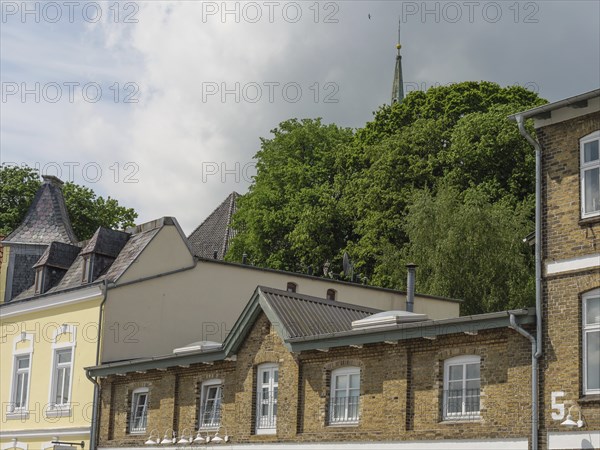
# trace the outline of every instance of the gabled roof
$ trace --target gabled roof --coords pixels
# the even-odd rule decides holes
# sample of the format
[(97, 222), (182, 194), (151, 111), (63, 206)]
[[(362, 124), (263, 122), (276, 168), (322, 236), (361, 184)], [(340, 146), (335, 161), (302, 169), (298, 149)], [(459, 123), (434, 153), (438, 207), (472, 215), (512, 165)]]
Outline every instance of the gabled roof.
[(78, 254), (81, 252), (81, 248), (77, 246), (60, 242), (52, 242), (46, 249), (40, 258), (33, 267), (39, 267), (44, 265), (67, 270), (73, 263)]
[(188, 240), (193, 251), (194, 256), (213, 259), (215, 251), (217, 254), (217, 259), (223, 259), (228, 249), (231, 239), (235, 236), (236, 232), (231, 227), (231, 219), (236, 210), (236, 204), (237, 198), (241, 195), (236, 192), (232, 192), (192, 233), (188, 236)]
[(285, 331), (285, 338), (306, 337), (352, 330), (352, 321), (360, 320), (382, 311), (371, 308), (289, 292), (261, 286), (259, 290), (261, 295), (259, 300), (263, 309), (272, 320), (279, 320)]
[(122, 231), (107, 229), (109, 228), (99, 227), (92, 237), (85, 246), (81, 252), (82, 255), (94, 253), (116, 258), (129, 238), (130, 234)]
[(56, 177), (44, 175), (42, 184), (36, 193), (27, 213), (21, 224), (4, 240), (2, 244), (22, 244), (47, 245), (54, 241), (72, 244), (77, 242), (67, 211), (61, 187), (64, 183)]

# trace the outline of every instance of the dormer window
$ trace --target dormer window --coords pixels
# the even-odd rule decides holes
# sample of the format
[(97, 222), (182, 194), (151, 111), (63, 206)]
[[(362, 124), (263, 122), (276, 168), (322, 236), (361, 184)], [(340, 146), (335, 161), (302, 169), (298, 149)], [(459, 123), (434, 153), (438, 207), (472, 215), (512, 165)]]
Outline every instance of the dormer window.
[(36, 268), (35, 275), (35, 294), (39, 294), (43, 293), (44, 277), (44, 266)]
[(88, 283), (92, 281), (93, 281), (93, 259), (91, 254), (90, 254), (83, 256), (82, 282), (83, 283)]
[(289, 292), (296, 293), (297, 291), (297, 284), (293, 282), (288, 282), (287, 285), (286, 289), (288, 293)]

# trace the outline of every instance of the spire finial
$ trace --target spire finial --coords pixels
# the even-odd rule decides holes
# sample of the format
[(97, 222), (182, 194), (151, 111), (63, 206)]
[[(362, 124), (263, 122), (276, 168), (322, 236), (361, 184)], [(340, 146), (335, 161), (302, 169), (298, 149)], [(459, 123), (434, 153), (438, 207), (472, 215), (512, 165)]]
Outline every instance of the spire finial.
[(403, 86), (403, 80), (400, 51), (401, 47), (401, 19), (399, 16), (398, 23), (398, 41), (396, 45), (397, 51), (395, 70), (393, 82), (391, 104), (398, 103), (402, 101), (404, 97)]

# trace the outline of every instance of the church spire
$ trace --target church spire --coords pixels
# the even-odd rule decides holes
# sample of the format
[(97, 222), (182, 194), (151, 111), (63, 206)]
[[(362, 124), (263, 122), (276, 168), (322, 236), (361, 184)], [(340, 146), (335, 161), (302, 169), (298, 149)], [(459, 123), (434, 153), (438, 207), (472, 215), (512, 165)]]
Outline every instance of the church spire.
[(393, 80), (392, 93), (391, 104), (403, 102), (402, 101), (404, 97), (403, 82), (402, 68), (400, 51), (401, 47), (400, 40), (400, 20), (399, 18), (398, 29), (398, 42), (396, 46), (397, 50), (394, 78)]

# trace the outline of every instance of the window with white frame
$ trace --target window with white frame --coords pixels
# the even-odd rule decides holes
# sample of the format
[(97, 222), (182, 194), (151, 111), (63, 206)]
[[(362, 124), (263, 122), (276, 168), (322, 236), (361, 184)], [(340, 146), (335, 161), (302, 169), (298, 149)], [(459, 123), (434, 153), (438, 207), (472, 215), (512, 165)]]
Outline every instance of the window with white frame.
[(14, 369), (15, 369), (13, 379), (13, 394), (12, 403), (15, 409), (26, 409), (28, 396), (30, 372), (30, 354), (19, 356), (15, 356)]
[(149, 395), (149, 388), (137, 388), (132, 393), (131, 408), (129, 426), (129, 432), (133, 434), (138, 433), (145, 433), (147, 425), (147, 419)]
[(54, 360), (53, 380), (52, 389), (52, 404), (56, 407), (64, 407), (69, 406), (70, 400), (71, 384), (72, 372), (73, 352), (73, 348), (55, 349)]
[(583, 295), (583, 359), (584, 365), (583, 369), (584, 391), (585, 394), (600, 394), (600, 289), (596, 289)]
[(359, 422), (360, 378), (360, 368), (356, 367), (344, 367), (332, 371), (331, 376), (331, 386), (329, 416), (329, 425), (340, 424), (354, 424)]
[(202, 383), (199, 416), (199, 428), (202, 429), (218, 428), (220, 426), (221, 416), (222, 386), (222, 380), (218, 379), (214, 379)]
[(580, 140), (581, 184), (581, 202), (582, 218), (600, 215), (600, 130), (586, 136)]
[(264, 434), (275, 433), (276, 429), (277, 413), (278, 385), (278, 364), (264, 364), (258, 367), (257, 374), (257, 396), (256, 405), (257, 409), (256, 416), (256, 434)]
[(461, 356), (448, 359), (444, 362), (444, 376), (443, 415), (444, 419), (466, 419), (479, 418), (480, 412), (480, 356), (468, 355), (470, 356)]
[(28, 414), (28, 407), (29, 389), (31, 376), (31, 365), (33, 349), (33, 335), (24, 332), (13, 339), (13, 360), (12, 379), (10, 387), (10, 402), (7, 408), (7, 418), (22, 418)]

